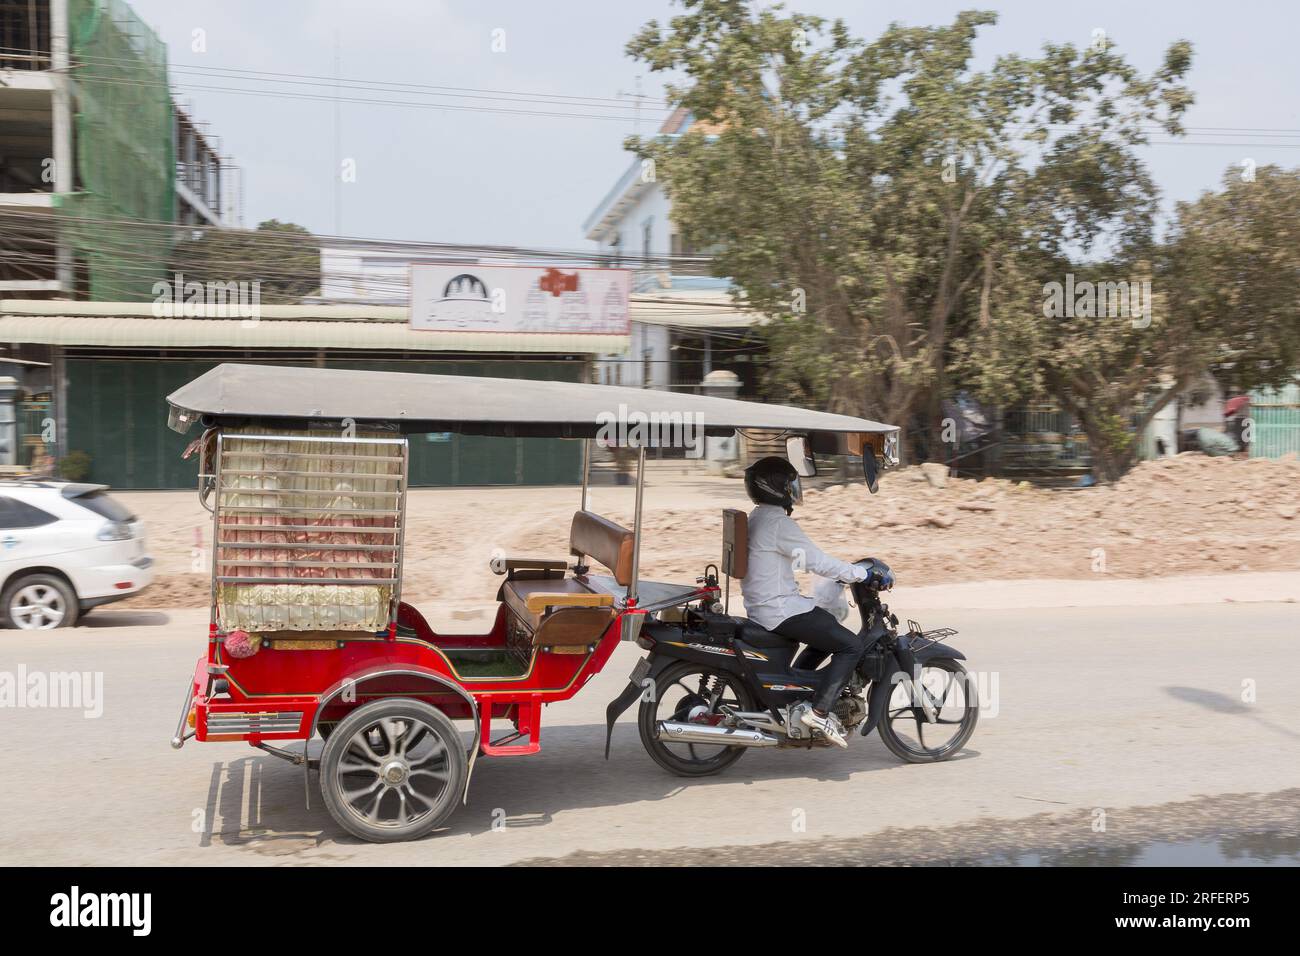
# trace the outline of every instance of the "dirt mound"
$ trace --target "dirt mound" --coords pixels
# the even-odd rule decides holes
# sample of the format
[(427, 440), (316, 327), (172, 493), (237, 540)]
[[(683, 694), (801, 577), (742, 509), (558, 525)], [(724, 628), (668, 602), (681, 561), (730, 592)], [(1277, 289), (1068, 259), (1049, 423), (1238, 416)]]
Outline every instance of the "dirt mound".
[[(1080, 489), (1043, 489), (1002, 479), (964, 480), (936, 474), (933, 468), (912, 467), (884, 476), (877, 496), (867, 495), (860, 483), (811, 489), (795, 514), (810, 537), (828, 552), (846, 559), (878, 555), (911, 584), (928, 584), (985, 579), (1036, 578), (1081, 578), (1102, 574), (1126, 577), (1199, 573), (1215, 570), (1278, 570), (1300, 568), (1300, 461), (1214, 458), (1193, 454), (1141, 464), (1115, 485)], [(702, 521), (699, 534), (677, 535), (681, 521), (656, 514), (647, 523), (648, 570), (653, 574), (697, 572), (707, 560), (718, 560), (718, 539)]]
[[(918, 466), (885, 475), (876, 496), (868, 495), (860, 482), (810, 488), (796, 515), (805, 531), (827, 552), (848, 560), (871, 555), (885, 559), (908, 585), (1019, 578), (1141, 577), (1226, 571), (1300, 570), (1300, 461), (1218, 458), (1189, 454), (1140, 464), (1113, 486), (1051, 491), (1001, 479), (965, 480), (950, 478), (942, 467)], [(419, 601), (489, 603), (500, 580), (487, 570), (491, 550), (529, 557), (564, 558), (575, 493), (574, 488), (500, 489), (480, 493), (458, 488), (412, 491), (406, 540), (405, 593)], [(648, 493), (642, 571), (652, 579), (690, 582), (720, 558), (721, 507), (749, 507), (739, 480), (680, 475)], [(155, 607), (203, 606), (208, 602), (208, 575), (192, 549), (210, 528), (210, 518), (198, 510), (192, 493), (119, 493), (150, 521), (150, 547), (158, 561), (157, 583), (130, 603)], [(602, 489), (601, 513), (631, 526), (631, 489)]]

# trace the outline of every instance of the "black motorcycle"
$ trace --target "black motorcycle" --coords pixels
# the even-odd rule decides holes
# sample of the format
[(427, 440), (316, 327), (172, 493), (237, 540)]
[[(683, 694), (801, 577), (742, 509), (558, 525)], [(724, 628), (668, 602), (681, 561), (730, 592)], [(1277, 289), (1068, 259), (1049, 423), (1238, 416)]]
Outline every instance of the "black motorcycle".
[[(746, 619), (725, 614), (719, 605), (703, 602), (680, 609), (672, 620), (661, 618), (645, 623), (636, 642), (650, 653), (637, 664), (623, 693), (607, 707), (607, 757), (614, 721), (639, 699), (638, 729), (647, 752), (662, 767), (681, 776), (703, 776), (726, 769), (752, 747), (830, 747), (832, 742), (800, 722), (819, 686), (823, 671), (798, 668), (795, 660), (799, 645)], [(868, 568), (868, 579), (849, 586), (860, 615), (864, 652), (833, 710), (846, 730), (865, 736), (878, 728), (885, 745), (898, 757), (913, 764), (948, 760), (968, 742), (978, 719), (978, 694), (974, 679), (961, 662), (965, 655), (941, 641), (957, 632), (949, 627), (924, 631), (912, 620), (900, 634), (898, 619), (881, 599), (881, 589), (892, 583), (892, 574), (884, 563), (870, 557), (858, 563)], [(710, 566), (703, 581), (717, 587), (717, 570)]]

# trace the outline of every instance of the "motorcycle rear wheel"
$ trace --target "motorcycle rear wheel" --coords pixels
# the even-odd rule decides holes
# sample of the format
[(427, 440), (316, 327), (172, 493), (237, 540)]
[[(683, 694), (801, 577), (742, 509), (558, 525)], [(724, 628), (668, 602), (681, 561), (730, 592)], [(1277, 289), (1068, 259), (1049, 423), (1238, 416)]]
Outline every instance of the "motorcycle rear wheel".
[[(675, 775), (689, 777), (705, 776), (720, 772), (735, 763), (748, 748), (741, 746), (720, 746), (699, 744), (667, 743), (657, 737), (656, 728), (660, 720), (688, 720), (692, 712), (703, 706), (709, 714), (718, 713), (718, 706), (723, 703), (737, 710), (754, 710), (753, 698), (741, 679), (731, 673), (700, 664), (683, 661), (668, 667), (656, 677), (653, 700), (641, 700), (638, 716), (638, 727), (643, 746), (656, 763)], [(703, 695), (720, 686), (723, 692), (714, 704)]]

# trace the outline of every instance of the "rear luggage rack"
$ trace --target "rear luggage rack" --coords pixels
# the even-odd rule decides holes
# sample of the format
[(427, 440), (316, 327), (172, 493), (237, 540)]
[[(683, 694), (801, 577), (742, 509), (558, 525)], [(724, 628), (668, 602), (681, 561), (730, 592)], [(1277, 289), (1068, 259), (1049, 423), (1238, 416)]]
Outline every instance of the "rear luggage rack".
[(913, 620), (908, 620), (908, 634), (913, 652), (922, 650), (949, 637), (955, 636), (958, 632), (955, 628), (943, 627), (923, 631), (919, 623)]

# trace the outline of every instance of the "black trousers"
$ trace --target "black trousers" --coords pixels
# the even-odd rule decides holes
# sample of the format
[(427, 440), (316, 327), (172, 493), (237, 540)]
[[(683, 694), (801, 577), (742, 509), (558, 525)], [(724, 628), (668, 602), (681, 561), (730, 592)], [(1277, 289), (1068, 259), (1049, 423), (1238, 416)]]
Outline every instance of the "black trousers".
[(863, 639), (842, 624), (827, 610), (819, 607), (785, 620), (772, 630), (783, 637), (809, 645), (794, 661), (795, 668), (814, 670), (829, 656), (830, 662), (823, 671), (821, 683), (813, 702), (817, 710), (827, 712), (831, 710), (840, 692), (848, 681), (864, 649)]

